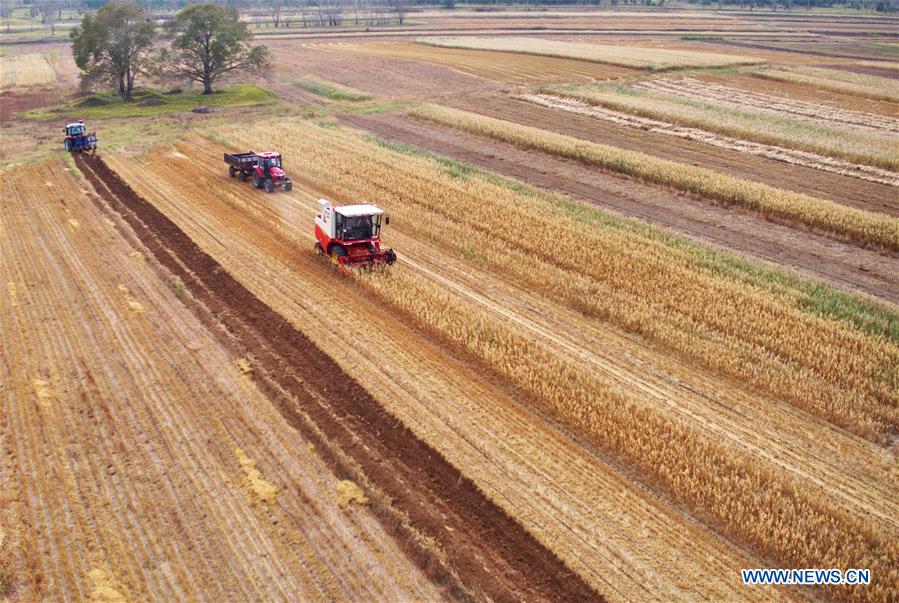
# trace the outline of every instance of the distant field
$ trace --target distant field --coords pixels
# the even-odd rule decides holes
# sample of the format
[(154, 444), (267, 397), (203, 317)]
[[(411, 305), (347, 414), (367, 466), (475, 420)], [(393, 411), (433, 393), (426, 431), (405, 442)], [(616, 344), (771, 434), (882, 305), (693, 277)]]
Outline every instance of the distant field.
[(591, 104), (681, 125), (685, 125), (760, 143), (773, 144), (891, 170), (899, 170), (899, 159), (896, 155), (895, 136), (875, 128), (859, 128), (857, 124), (834, 123), (825, 118), (826, 108), (822, 107), (819, 115), (801, 115), (775, 111), (768, 108), (775, 100), (766, 105), (756, 99), (743, 99), (743, 104), (739, 104), (740, 90), (731, 91), (734, 100), (728, 99), (727, 90), (705, 89), (710, 86), (694, 80), (679, 80), (639, 83), (632, 85), (594, 84), (579, 86), (560, 86), (548, 88), (554, 93), (584, 101)]
[(635, 74), (634, 69), (618, 66), (549, 56), (513, 54), (506, 52), (448, 48), (395, 42), (369, 42), (337, 45), (320, 45), (318, 48), (360, 53), (372, 56), (417, 60), (450, 67), (460, 71), (501, 82), (530, 85), (613, 79)]
[(535, 38), (517, 37), (491, 38), (442, 37), (418, 39), (419, 43), (433, 46), (510, 52), (567, 58), (652, 70), (661, 70), (691, 67), (707, 67), (754, 64), (763, 62), (753, 57), (681, 50), (571, 42), (564, 42)]
[(424, 105), (413, 112), (417, 116), (462, 130), (509, 142), (522, 148), (538, 150), (634, 176), (648, 182), (662, 184), (770, 215), (792, 220), (866, 243), (871, 243), (895, 250), (899, 249), (899, 219), (836, 204), (829, 201), (736, 178), (707, 169), (680, 163), (606, 145), (593, 143), (569, 136), (468, 112), (435, 105)]
[(894, 79), (831, 69), (812, 67), (767, 67), (754, 72), (754, 76), (764, 79), (814, 85), (826, 90), (877, 100), (899, 101), (899, 90)]
[(56, 81), (56, 74), (53, 68), (49, 63), (45, 55), (37, 53), (3, 56), (0, 60), (0, 74), (2, 74), (2, 82), (0, 86), (4, 89), (30, 87), (51, 84)]

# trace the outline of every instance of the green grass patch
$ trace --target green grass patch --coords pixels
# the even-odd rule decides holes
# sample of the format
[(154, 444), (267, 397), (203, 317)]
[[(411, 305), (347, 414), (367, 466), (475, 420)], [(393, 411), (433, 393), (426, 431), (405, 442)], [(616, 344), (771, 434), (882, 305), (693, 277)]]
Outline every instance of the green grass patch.
[(337, 101), (345, 101), (354, 102), (367, 101), (373, 99), (373, 95), (334, 82), (330, 82), (315, 78), (308, 77), (299, 80), (295, 83), (298, 87), (316, 95), (321, 96)]
[(257, 86), (242, 84), (224, 87), (208, 95), (203, 95), (201, 90), (190, 90), (167, 94), (151, 88), (139, 88), (134, 91), (133, 98), (130, 102), (123, 101), (117, 94), (108, 92), (94, 94), (74, 100), (62, 105), (37, 109), (24, 113), (27, 118), (41, 121), (59, 118), (64, 114), (74, 113), (81, 119), (121, 118), (154, 116), (169, 113), (190, 111), (199, 106), (214, 108), (242, 107), (274, 102), (278, 97), (275, 93)]
[(708, 35), (684, 35), (679, 38), (683, 41), (694, 41), (716, 43), (725, 43), (726, 41), (722, 36)]
[[(565, 197), (540, 190), (523, 183), (447, 157), (421, 150), (407, 144), (387, 141), (371, 135), (366, 135), (367, 139), (381, 147), (412, 156), (428, 158), (442, 164), (453, 177), (480, 177), (492, 183), (541, 200), (553, 206), (559, 213), (577, 221), (601, 228), (608, 228), (627, 231), (688, 253), (691, 263), (697, 267), (758, 288), (779, 297), (789, 299), (794, 306), (815, 315), (847, 322), (860, 331), (899, 343), (899, 315), (894, 308), (863, 296), (851, 294), (788, 270), (779, 269), (694, 242), (680, 235), (669, 233), (635, 220), (620, 217)], [(895, 373), (883, 376), (885, 382), (897, 379)]]

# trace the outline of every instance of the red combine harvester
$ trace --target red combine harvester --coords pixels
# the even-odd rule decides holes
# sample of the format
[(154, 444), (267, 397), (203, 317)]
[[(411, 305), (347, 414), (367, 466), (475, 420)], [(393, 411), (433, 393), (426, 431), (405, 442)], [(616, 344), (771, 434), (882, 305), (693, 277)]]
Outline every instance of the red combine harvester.
[(380, 232), (383, 217), (384, 226), (389, 224), (389, 217), (384, 215), (381, 209), (373, 205), (362, 204), (333, 207), (329, 200), (319, 199), (320, 212), (315, 219), (316, 254), (327, 255), (337, 266), (364, 267), (379, 264), (393, 264), (396, 260), (396, 253), (391, 249), (381, 247)]
[(272, 152), (263, 152), (259, 153), (251, 151), (250, 152), (233, 154), (225, 153), (224, 160), (229, 166), (229, 174), (232, 178), (238, 175), (243, 182), (251, 175), (253, 184), (257, 188), (264, 188), (266, 192), (272, 192), (275, 187), (280, 187), (289, 192), (292, 188), (292, 180), (286, 176), (283, 170), (280, 153)]

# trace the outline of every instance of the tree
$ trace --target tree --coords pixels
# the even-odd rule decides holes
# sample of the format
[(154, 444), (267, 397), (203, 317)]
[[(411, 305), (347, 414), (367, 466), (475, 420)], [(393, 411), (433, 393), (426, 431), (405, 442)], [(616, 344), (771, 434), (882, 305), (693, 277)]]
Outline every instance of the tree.
[(81, 71), (83, 83), (90, 84), (96, 82), (113, 84), (119, 94), (126, 102), (131, 100), (135, 77), (145, 72), (146, 60), (153, 45), (155, 25), (146, 19), (142, 9), (133, 3), (114, 0), (101, 7), (94, 15), (88, 14), (83, 17), (80, 26), (69, 32), (73, 42), (73, 53), (76, 64)]
[(262, 71), (270, 65), (269, 50), (262, 46), (250, 46), (249, 41), (253, 38), (248, 25), (240, 20), (238, 11), (234, 8), (216, 4), (196, 4), (181, 10), (164, 27), (165, 34), (170, 42), (170, 48), (163, 51), (162, 59), (167, 76), (199, 82), (204, 85), (204, 94), (213, 93), (213, 84), (228, 75), (241, 71), (247, 72)]

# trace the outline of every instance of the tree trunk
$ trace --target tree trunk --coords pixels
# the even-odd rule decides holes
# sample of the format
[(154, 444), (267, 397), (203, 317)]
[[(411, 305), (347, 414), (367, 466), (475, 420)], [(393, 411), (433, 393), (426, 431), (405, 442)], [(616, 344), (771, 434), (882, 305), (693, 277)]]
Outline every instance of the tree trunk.
[(207, 77), (208, 78), (204, 78), (203, 85), (204, 83), (204, 90), (203, 94), (206, 95), (213, 93), (212, 85), (212, 81), (211, 79)]

